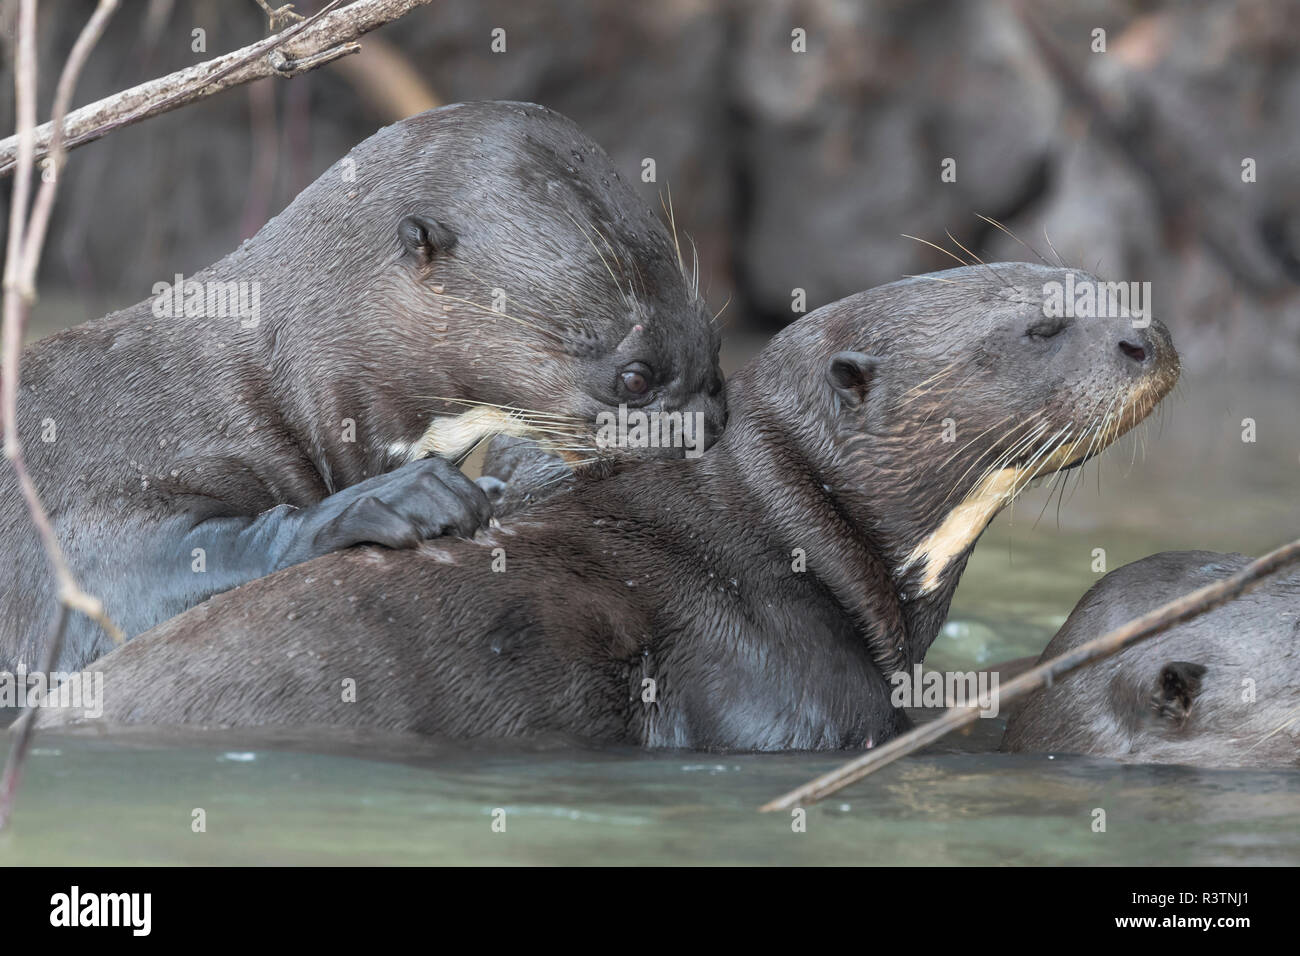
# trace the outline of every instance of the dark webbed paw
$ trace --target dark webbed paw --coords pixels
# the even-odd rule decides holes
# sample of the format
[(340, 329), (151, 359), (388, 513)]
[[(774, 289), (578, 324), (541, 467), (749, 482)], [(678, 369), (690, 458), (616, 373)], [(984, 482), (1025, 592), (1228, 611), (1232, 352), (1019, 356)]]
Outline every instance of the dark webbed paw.
[(424, 539), (448, 535), (469, 537), (488, 523), (493, 507), (482, 490), (451, 463), (442, 458), (432, 457), (406, 464), (392, 472), (363, 481), (298, 514), (300, 526), (280, 566), (286, 566), (359, 544), (379, 544), (394, 548), (413, 547)]

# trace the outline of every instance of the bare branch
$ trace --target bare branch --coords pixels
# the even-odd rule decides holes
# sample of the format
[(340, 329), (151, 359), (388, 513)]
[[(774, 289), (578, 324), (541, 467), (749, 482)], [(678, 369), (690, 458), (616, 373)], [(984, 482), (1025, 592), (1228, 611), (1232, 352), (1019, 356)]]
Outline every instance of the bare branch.
[[(133, 124), (237, 86), (270, 76), (291, 77), (361, 49), (352, 41), (431, 0), (359, 0), (336, 10), (341, 0), (333, 0), (319, 13), (259, 42), (217, 58), (147, 82), (68, 113), (62, 130), (69, 150), (96, 140), (116, 129)], [(18, 135), (0, 141), (0, 176), (14, 171), (19, 155)], [(36, 129), (34, 159), (40, 160), (50, 152), (54, 126), (50, 122)]]
[[(1261, 557), (1229, 577), (1183, 595), (1107, 633), (1021, 674), (1000, 690), (999, 705), (1005, 705), (1055, 681), (1074, 670), (1110, 656), (1240, 596), (1265, 577), (1300, 561), (1300, 538)], [(818, 802), (897, 759), (979, 719), (979, 706), (952, 707), (939, 717), (759, 807), (762, 812), (792, 808)]]
[[(105, 613), (101, 601), (83, 591), (72, 574), (26, 466), (17, 425), (17, 398), (23, 335), (35, 293), (35, 279), (41, 246), (32, 244), (32, 237), (45, 235), (58, 182), (57, 172), (45, 180), (28, 219), (27, 209), (31, 177), (36, 88), (35, 0), (23, 0), (20, 10), (19, 36), (15, 73), (18, 126), (21, 154), (12, 200), (4, 288), (4, 349), (0, 389), (0, 417), (4, 432), (4, 454), (12, 464), (22, 494), (56, 579), (59, 602), (96, 620), (117, 641), (123, 636)], [(60, 80), (54, 108), (66, 110), (79, 71), (106, 21), (116, 7), (119, 0), (101, 0), (93, 16), (82, 32)], [(56, 112), (55, 122), (64, 118)], [(62, 153), (53, 160), (61, 162)]]
[[(108, 618), (99, 599), (82, 590), (70, 570), (26, 464), (18, 431), (17, 402), (23, 334), (35, 292), (35, 279), (57, 187), (64, 153), (60, 135), (54, 138), (49, 168), (29, 217), (28, 204), (32, 178), (36, 105), (36, 0), (21, 0), (15, 68), (18, 163), (11, 204), (4, 284), (3, 313), (4, 350), (0, 370), (0, 416), (4, 434), (4, 455), (12, 464), (22, 494), (56, 580), (58, 608), (55, 627), (46, 646), (42, 672), (48, 674), (59, 661), (69, 611), (78, 611), (97, 621), (116, 641), (123, 636)], [(79, 74), (120, 0), (102, 0), (78, 38), (60, 76), (52, 114), (53, 128), (61, 129)], [(0, 829), (7, 823), (30, 738), (30, 710), (20, 727), (0, 782)]]
[[(67, 150), (98, 138), (111, 131), (266, 75), (292, 76), (360, 48), (351, 40), (429, 0), (360, 0), (330, 16), (342, 0), (333, 0), (314, 17), (300, 21), (279, 35), (213, 61), (140, 86), (68, 114), (78, 77), (120, 0), (101, 0), (78, 38), (61, 73), (49, 124), (36, 128), (36, 0), (20, 0), (15, 60), (16, 134), (0, 144), (1, 172), (15, 171), (11, 201), (3, 302), (3, 353), (0, 357), (0, 423), (4, 436), (4, 454), (14, 468), (17, 482), (56, 580), (57, 615), (43, 655), (42, 672), (48, 675), (57, 665), (71, 611), (92, 617), (117, 642), (124, 636), (108, 617), (100, 600), (82, 590), (72, 573), (26, 465), (18, 429), (17, 408), (22, 345), (41, 255)], [(30, 708), (15, 726), (16, 737), (0, 781), (0, 830), (8, 822), (31, 735), (34, 713)], [(35, 204), (29, 204), (36, 159), (49, 156)], [(288, 55), (278, 47), (304, 33), (301, 51)], [(271, 12), (280, 18), (289, 8), (284, 7)]]
[[(4, 829), (11, 817), (24, 762), (29, 749), (37, 713), (35, 707), (40, 701), (29, 701), (31, 705), (15, 722), (11, 729), (14, 739), (0, 779), (0, 832)], [(62, 646), (69, 614), (68, 606), (60, 602), (52, 631), (47, 641), (41, 672), (48, 676), (54, 669)], [(47, 684), (46, 694), (53, 690)]]
[(63, 126), (79, 76), (90, 53), (101, 37), (109, 19), (117, 9), (119, 0), (99, 3), (86, 26), (79, 36), (65, 64), (57, 86), (51, 115), (54, 134), (50, 147), (46, 170), (33, 212), (28, 233), (24, 240), (22, 253), (23, 265), (30, 273), (24, 278), (27, 285), (34, 287), (57, 184), (66, 156), (64, 145)]

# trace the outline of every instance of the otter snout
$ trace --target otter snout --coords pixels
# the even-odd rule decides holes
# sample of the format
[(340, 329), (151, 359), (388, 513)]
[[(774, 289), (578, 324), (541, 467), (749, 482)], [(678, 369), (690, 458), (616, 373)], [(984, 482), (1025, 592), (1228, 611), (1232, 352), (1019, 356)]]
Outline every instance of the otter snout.
[(1140, 344), (1135, 344), (1125, 339), (1121, 339), (1119, 343), (1120, 351), (1126, 356), (1139, 364), (1145, 364), (1149, 356), (1150, 349)]
[(1152, 320), (1149, 326), (1141, 331), (1143, 335), (1142, 344), (1147, 353), (1147, 358), (1151, 368), (1168, 377), (1170, 388), (1177, 379), (1182, 369), (1178, 354), (1174, 346), (1171, 334), (1166, 326), (1158, 320)]
[(1176, 375), (1179, 369), (1178, 357), (1167, 328), (1158, 320), (1151, 320), (1149, 324), (1141, 328), (1130, 325), (1118, 333), (1117, 347), (1122, 363), (1130, 363), (1141, 371), (1159, 370), (1171, 371)]

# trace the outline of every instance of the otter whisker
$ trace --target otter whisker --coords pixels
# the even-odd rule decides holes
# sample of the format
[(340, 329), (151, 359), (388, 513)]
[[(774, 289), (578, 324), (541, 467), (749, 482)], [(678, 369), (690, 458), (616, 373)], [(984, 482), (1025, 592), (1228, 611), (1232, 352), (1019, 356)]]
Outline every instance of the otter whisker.
[[(941, 377), (950, 374), (958, 368), (965, 364), (962, 360), (957, 359), (926, 379), (902, 393), (899, 399), (904, 399), (913, 392), (917, 391), (934, 382)], [(907, 403), (905, 402), (894, 407), (901, 410)]]
[[(948, 390), (953, 392), (957, 391), (979, 374), (982, 370), (977, 367), (972, 366), (964, 377), (955, 382), (949, 384)], [(927, 424), (935, 414), (948, 408), (944, 403), (937, 402), (920, 424)], [(928, 394), (936, 389), (936, 385), (922, 394)], [(917, 399), (922, 396), (916, 396)]]
[(1068, 268), (1065, 262), (1053, 244), (1048, 234), (1045, 225), (1044, 228), (1044, 234), (1045, 240), (1048, 244), (1049, 248), (1057, 260), (1058, 265), (1063, 268)]
[[(618, 267), (620, 273), (627, 274), (627, 269), (614, 246), (594, 222), (589, 217), (588, 222), (592, 229), (606, 246)], [(643, 296), (648, 298), (646, 283), (637, 261), (634, 257), (630, 259), (632, 266), (632, 275), (628, 277), (629, 292), (635, 292), (632, 280), (634, 276)], [(627, 301), (631, 301), (630, 295)]]
[[(1068, 438), (1072, 428), (1067, 425), (1058, 430), (1032, 453), (1025, 464), (1014, 467), (1014, 478), (1005, 500), (1012, 508), (1011, 520), (1014, 520), (1014, 505), (1021, 492), (1030, 484), (1039, 471), (1050, 459), (1055, 450)], [(1033, 466), (1038, 462), (1037, 468)]]
[(1069, 438), (1073, 433), (1073, 426), (1069, 425), (1061, 429), (1064, 433), (1059, 440), (1049, 439), (1048, 443), (1024, 465), (1024, 470), (1028, 470), (1038, 460), (1037, 465), (1023, 482), (1019, 482), (1015, 494), (1030, 484), (1050, 461), (1057, 451), (1064, 447)]
[(1136, 428), (1141, 421), (1137, 416), (1138, 411), (1137, 407), (1137, 403), (1133, 403), (1132, 407), (1134, 415), (1134, 424), (1130, 426), (1130, 430), (1136, 430), (1132, 442), (1133, 446), (1130, 463), (1128, 468), (1125, 472), (1124, 477), (1127, 478), (1132, 471), (1136, 464), (1138, 448), (1142, 435), (1142, 431)]
[[(1008, 466), (1020, 449), (1029, 446), (1041, 436), (1049, 426), (1045, 421), (1040, 421), (1025, 435), (1016, 441), (983, 470), (973, 484), (977, 488), (994, 474)], [(945, 505), (964, 484), (966, 477), (979, 462), (981, 456), (977, 456), (958, 479), (944, 499)], [(1018, 429), (1030, 424), (1042, 411), (1014, 426), (995, 443), (991, 443), (993, 448), (1012, 435)]]
[(729, 305), (732, 300), (732, 295), (728, 295), (728, 297), (721, 308), (712, 317), (713, 324), (716, 326), (720, 317)]
[(1045, 264), (1050, 265), (1047, 259), (1036, 249), (1028, 244), (1013, 233), (1005, 226), (996, 220), (984, 215), (977, 213), (977, 217), (998, 229), (1026, 249), (1031, 252)]
[[(1064, 469), (1064, 462), (1062, 467), (1058, 468), (1050, 483), (1044, 504), (1030, 529), (1037, 527), (1051, 502), (1053, 495), (1057, 494), (1057, 507), (1056, 512), (1058, 528), (1059, 526), (1060, 510), (1062, 506), (1066, 487), (1068, 486), (1068, 474)], [(1085, 439), (1089, 439), (1089, 443), (1080, 464), (1086, 460), (1093, 443), (1096, 439), (1096, 427), (1101, 416), (1099, 411), (1083, 430), (1080, 436), (1072, 445), (1072, 450), (1076, 449)]]
[[(1040, 472), (1067, 443), (1073, 431), (1073, 426), (1066, 426), (1051, 437), (1029, 460), (1027, 464), (1016, 469), (1015, 481), (1007, 500), (1011, 510), (1010, 520), (1014, 521), (1014, 508), (1022, 491), (1030, 485)], [(1029, 471), (1037, 460), (1038, 465)], [(1058, 441), (1057, 435), (1061, 435)]]
[(1060, 487), (1057, 496), (1056, 523), (1059, 531), (1060, 525), (1060, 511), (1063, 506), (1065, 494), (1069, 484), (1068, 477), (1068, 473), (1064, 471), (1059, 471), (1053, 482)]
[[(1011, 465), (1013, 459), (1025, 449), (1033, 445), (1046, 431), (1050, 425), (1044, 421), (1039, 421), (1030, 431), (1015, 442), (985, 468), (975, 483), (978, 484), (995, 472)], [(1015, 427), (1021, 427), (1033, 421), (1031, 419)], [(1008, 431), (1008, 435), (1014, 434), (1015, 428)], [(978, 459), (970, 467), (978, 463)], [(964, 481), (965, 475), (960, 480)]]
[(1287, 729), (1300, 717), (1300, 707), (1298, 707), (1284, 715), (1283, 722), (1278, 726), (1264, 735), (1254, 744), (1247, 748), (1245, 752), (1250, 752), (1268, 740)]
[(565, 213), (587, 240), (591, 247), (596, 253), (606, 271), (610, 277), (616, 291), (630, 310), (633, 306), (633, 300), (629, 292), (624, 290), (608, 261), (595, 242), (573, 214), (565, 209)]
[(544, 335), (548, 335), (560, 342), (564, 341), (557, 333), (552, 330), (540, 325), (481, 304), (472, 300), (450, 295), (445, 292), (434, 292), (439, 299), (445, 299), (471, 307), (485, 313), (511, 321)]
[[(1088, 460), (1103, 433), (1105, 418), (1109, 409), (1109, 405), (1096, 413), (1085, 428), (1076, 446), (1087, 437), (1088, 443), (1085, 447), (1083, 455), (1080, 460), (1081, 464)], [(1114, 404), (1114, 396), (1111, 403)]]
[(671, 189), (670, 185), (666, 184), (667, 194), (667, 202), (665, 206), (663, 193), (660, 196), (661, 204), (664, 208), (669, 218), (669, 222), (670, 226), (678, 263), (681, 274), (685, 277), (685, 269), (680, 246), (671, 196)]
[[(1113, 407), (1117, 401), (1121, 403), (1120, 408), (1122, 412), (1126, 389), (1120, 385), (1107, 408), (1107, 413), (1102, 425), (1098, 447), (1099, 451), (1112, 440), (1111, 435), (1112, 429), (1111, 422), (1114, 415)], [(1100, 463), (1096, 471), (1097, 479), (1097, 489), (1099, 496), (1101, 493), (1101, 468)]]
[(939, 465), (937, 470), (941, 470), (953, 461), (960, 454), (985, 435), (994, 429), (1001, 426), (1014, 417), (1014, 412), (1004, 417), (979, 433), (973, 438), (958, 448), (951, 454)]
[(482, 406), (523, 412), (540, 417), (547, 417), (575, 421), (581, 421), (581, 417), (561, 412), (546, 412), (528, 409), (521, 406), (494, 403), (483, 400), (470, 399), (459, 397), (430, 395), (423, 397), (429, 400), (439, 401), (468, 406)]
[(977, 255), (957, 240), (949, 230), (944, 230), (949, 239), (965, 253), (992, 274), (999, 283), (1005, 288), (1013, 288), (1013, 286), (1004, 279), (990, 264), (986, 263)]
[[(522, 307), (522, 312), (528, 316), (547, 326), (555, 324), (553, 317), (547, 314), (540, 313), (520, 300), (516, 304)], [(495, 282), (489, 282), (467, 265), (458, 264), (458, 270), (467, 275), (484, 288), (494, 288), (499, 284)], [(563, 341), (561, 336), (552, 330), (552, 336)]]
[(958, 285), (964, 284), (955, 280), (936, 277), (932, 275), (924, 274), (903, 274), (903, 278), (916, 279), (922, 279), (939, 283)]
[(1095, 415), (1084, 435), (1092, 434), (1080, 461), (1079, 476), (1075, 482), (1071, 495), (1083, 481), (1084, 466), (1093, 456), (1094, 450), (1100, 450), (1106, 446), (1104, 437), (1108, 428), (1111, 410), (1116, 402), (1123, 395), (1124, 387), (1120, 386), (1105, 407)]
[(976, 263), (984, 266), (988, 265), (979, 256), (974, 253), (954, 237), (950, 230), (945, 229), (945, 233), (950, 240), (963, 252), (968, 256), (975, 260)]
[[(1031, 526), (1031, 530), (1036, 529), (1038, 524), (1045, 513), (1057, 489), (1057, 486), (1061, 484), (1061, 478), (1067, 473), (1057, 470), (1053, 475), (1049, 484), (1045, 502), (1038, 515)], [(1058, 524), (1059, 522), (1059, 504), (1058, 506)]]
[(448, 405), (470, 408), (495, 408), (508, 414), (523, 416), (531, 421), (555, 425), (570, 425), (574, 428), (586, 428), (585, 420), (575, 415), (565, 415), (561, 412), (553, 412), (539, 411), (534, 408), (525, 408), (514, 405), (498, 405), (494, 402), (482, 402), (467, 398), (451, 398), (444, 395), (421, 395), (427, 402), (444, 402)]
[[(1016, 424), (1009, 428), (995, 440), (988, 443), (991, 448), (997, 448), (1018, 430), (1034, 422), (1034, 420), (1043, 414), (1045, 410), (1040, 410), (1032, 415), (1018, 420)], [(1023, 436), (1022, 439), (1001, 455), (997, 459), (993, 464), (997, 465), (1014, 454), (1016, 446), (1022, 444), (1025, 440), (1030, 439), (1030, 436)], [(960, 449), (940, 465), (940, 469), (944, 467), (956, 457), (964, 449)], [(991, 429), (986, 429), (985, 432), (968, 442), (966, 447), (978, 440)], [(997, 427), (1007, 420), (1005, 417), (1001, 422), (996, 423), (993, 427)], [(1007, 418), (1016, 417), (1013, 415)], [(978, 456), (975, 462), (978, 463)], [(974, 466), (973, 462), (970, 467)]]
[(529, 437), (530, 429), (523, 417), (480, 406), (451, 417), (443, 416), (435, 417), (423, 434), (407, 451), (407, 461), (416, 461), (432, 453), (454, 462), (478, 445), (483, 438), (498, 434), (508, 434), (517, 437)]
[(934, 243), (916, 236), (908, 234), (900, 234), (902, 237), (914, 240), (930, 247), (948, 256), (958, 262), (963, 266), (970, 266), (971, 264), (950, 251)]
[(699, 284), (700, 264), (698, 247), (693, 237), (689, 233), (687, 237), (690, 242), (692, 247), (692, 257), (693, 261), (691, 283), (692, 290), (696, 298), (699, 298)]

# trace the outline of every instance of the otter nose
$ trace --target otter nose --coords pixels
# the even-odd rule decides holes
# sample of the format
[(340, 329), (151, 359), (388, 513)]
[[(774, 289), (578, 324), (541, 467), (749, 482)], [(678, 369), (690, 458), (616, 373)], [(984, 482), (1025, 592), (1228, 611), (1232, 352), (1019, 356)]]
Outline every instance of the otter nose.
[(1145, 363), (1149, 354), (1149, 349), (1143, 345), (1122, 339), (1118, 344), (1120, 351), (1126, 356), (1139, 364)]

